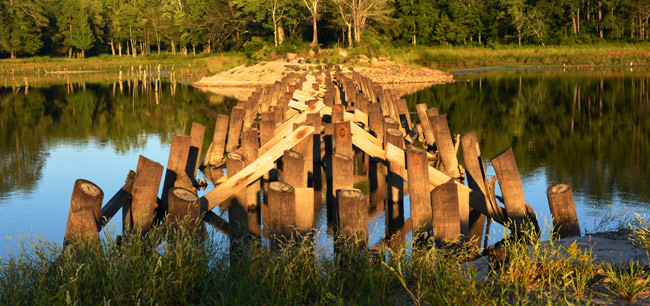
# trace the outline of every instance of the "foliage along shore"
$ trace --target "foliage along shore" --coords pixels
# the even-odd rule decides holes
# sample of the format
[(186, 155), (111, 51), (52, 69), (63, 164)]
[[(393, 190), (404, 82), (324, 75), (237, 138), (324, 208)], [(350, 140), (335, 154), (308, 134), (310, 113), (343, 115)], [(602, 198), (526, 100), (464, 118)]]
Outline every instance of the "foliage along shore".
[(311, 52), (308, 46), (295, 46), (291, 48), (281, 48), (263, 47), (254, 51), (189, 55), (185, 56), (168, 53), (152, 54), (136, 57), (103, 55), (90, 57), (83, 59), (71, 59), (59, 57), (40, 56), (16, 59), (0, 59), (0, 75), (8, 76), (12, 73), (29, 72), (39, 69), (51, 71), (92, 69), (102, 71), (120, 69), (127, 69), (131, 66), (144, 65), (153, 65), (173, 66), (185, 69), (199, 76), (215, 74), (245, 63), (251, 64), (260, 61), (283, 60), (288, 52), (295, 53), (300, 57), (310, 57), (327, 58), (330, 65), (347, 60), (358, 66), (372, 66), (371, 61), (365, 62), (358, 56), (375, 57), (386, 56), (397, 64), (412, 67), (425, 67), (449, 71), (490, 67), (551, 66), (637, 66), (650, 65), (650, 43), (637, 43), (633, 44), (609, 44), (566, 46), (502, 46), (498, 48), (474, 47), (403, 47), (399, 48), (383, 47), (379, 51), (369, 47), (320, 49), (317, 55)]
[[(74, 248), (32, 237), (19, 239), (16, 252), (0, 257), (0, 304), (165, 304), (271, 304), (276, 305), (319, 304), (352, 305), (365, 304), (388, 305), (405, 304), (422, 305), (495, 305), (590, 304), (614, 303), (620, 305), (649, 302), (650, 267), (637, 261), (596, 263), (594, 254), (575, 243), (563, 245), (554, 240), (526, 245), (525, 240), (510, 240), (503, 245), (507, 256), (489, 259), (489, 271), (481, 273), (474, 264), (467, 264), (471, 251), (462, 248), (446, 249), (427, 245), (411, 253), (408, 242), (393, 250), (383, 249), (367, 252), (354, 247), (346, 248), (336, 255), (314, 246), (313, 237), (271, 251), (256, 241), (232, 254), (228, 242), (210, 237), (202, 242), (186, 231), (175, 231), (171, 234), (161, 227), (143, 236), (136, 234), (127, 239), (116, 239), (110, 232), (96, 244)], [(650, 251), (650, 222), (638, 216), (625, 235), (646, 252)]]

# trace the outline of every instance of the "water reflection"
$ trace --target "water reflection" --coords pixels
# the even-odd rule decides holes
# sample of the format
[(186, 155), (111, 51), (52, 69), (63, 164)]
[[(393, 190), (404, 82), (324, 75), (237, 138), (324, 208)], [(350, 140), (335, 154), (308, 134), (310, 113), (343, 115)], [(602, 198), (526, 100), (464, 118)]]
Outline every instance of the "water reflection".
[(432, 87), (406, 97), (410, 108), (415, 109), (415, 103), (427, 103), (428, 107), (435, 106), (442, 113), (446, 113), (453, 133), (462, 133), (472, 130), (476, 130), (484, 156), (491, 157), (512, 145), (522, 177), (534, 180), (544, 179), (550, 183), (564, 181), (572, 184), (579, 197), (588, 197), (587, 204), (596, 206), (624, 202), (642, 202), (650, 205), (650, 160), (648, 138), (650, 127), (650, 106), (649, 97), (650, 75), (648, 71), (611, 70), (597, 69), (588, 71), (534, 70), (529, 71), (483, 72), (459, 76), (463, 79), (453, 84)]
[[(41, 86), (31, 86), (28, 91), (16, 90), (17, 86), (0, 88), (0, 200), (10, 192), (30, 193), (43, 177), (41, 173), (51, 148), (62, 143), (70, 147), (86, 145), (92, 141), (119, 155), (143, 149), (152, 136), (160, 137), (162, 143), (169, 143), (174, 133), (189, 133), (192, 121), (206, 125), (206, 135), (212, 135), (214, 127), (214, 119), (218, 113), (229, 113), (236, 100), (204, 94), (192, 88), (179, 84), (144, 82), (133, 79), (120, 82), (114, 79), (96, 83), (87, 83), (59, 77), (53, 80), (41, 81)], [(204, 147), (208, 146), (212, 138), (206, 137)]]

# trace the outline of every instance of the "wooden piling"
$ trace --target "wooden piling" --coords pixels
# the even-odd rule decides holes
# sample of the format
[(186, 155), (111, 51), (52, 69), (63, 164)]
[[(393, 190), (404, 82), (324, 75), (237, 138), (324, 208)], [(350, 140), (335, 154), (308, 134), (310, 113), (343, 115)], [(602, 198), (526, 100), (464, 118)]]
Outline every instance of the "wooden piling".
[(201, 219), (201, 211), (199, 198), (193, 191), (178, 187), (173, 187), (169, 193), (169, 213), (165, 223), (168, 226), (174, 229), (178, 229), (178, 227), (182, 222), (185, 227), (183, 229), (194, 235), (198, 234), (202, 224), (200, 223)]
[[(493, 204), (488, 197), (488, 192), (485, 183), (486, 177), (479, 144), (478, 144), (475, 131), (471, 131), (461, 135), (461, 143), (466, 173), (465, 177), (469, 187), (475, 192), (479, 193), (483, 198), (486, 203), (488, 208), (491, 209)], [(485, 215), (476, 210), (471, 210), (469, 214), (469, 240), (475, 250), (480, 249), (483, 237), (483, 231), (486, 219)]]
[(458, 161), (456, 156), (456, 152), (445, 114), (436, 116), (429, 118), (435, 135), (436, 142), (444, 167), (445, 173), (452, 178), (460, 178), (460, 173), (458, 167)]
[(245, 113), (245, 108), (236, 106), (232, 108), (230, 117), (226, 150), (227, 153), (234, 152), (238, 147), (244, 119)]
[(216, 120), (212, 143), (211, 144), (206, 155), (204, 165), (217, 165), (221, 163), (223, 159), (225, 149), (229, 118), (228, 116), (222, 114), (218, 114)]
[(414, 233), (414, 237), (418, 234), (429, 236), (431, 234), (432, 210), (431, 205), (430, 186), (428, 180), (428, 164), (426, 151), (410, 144), (407, 148), (407, 156), (406, 160), (407, 164), (408, 181), (408, 185), (410, 197), (410, 211)]
[[(387, 182), (386, 187), (387, 191), (386, 206), (386, 237), (389, 241), (396, 232), (404, 225), (404, 206), (403, 202), (404, 192), (404, 180), (402, 174), (401, 175), (403, 167), (393, 162), (389, 162), (389, 165), (386, 178)], [(399, 130), (390, 127), (386, 132), (384, 140), (385, 144), (391, 144), (402, 150), (405, 144), (401, 133)]]
[(123, 206), (123, 233), (127, 233), (132, 230), (141, 233), (145, 233), (151, 229), (156, 208), (158, 207), (157, 198), (159, 188), (164, 167), (160, 164), (140, 155), (137, 166), (132, 192), (132, 199), (130, 205)]
[(284, 154), (282, 159), (284, 168), (282, 175), (282, 181), (285, 183), (290, 185), (295, 188), (300, 188), (307, 187), (307, 178), (304, 170), (305, 164), (305, 160), (303, 155), (295, 151), (291, 150), (286, 150)]
[(79, 179), (75, 181), (71, 198), (70, 209), (64, 240), (66, 244), (81, 245), (99, 240), (98, 224), (104, 193), (98, 186), (91, 182), (83, 179)]
[(200, 160), (203, 142), (205, 131), (205, 126), (194, 122), (192, 124), (190, 136), (191, 140), (191, 144), (189, 153), (188, 158), (188, 165), (187, 173), (193, 175), (192, 178), (196, 177), (197, 172)]
[(433, 216), (432, 220), (434, 231), (435, 242), (450, 243), (456, 242), (461, 234), (461, 229), (459, 217), (459, 204), (457, 186), (453, 179), (435, 188), (431, 191), (432, 209)]
[(526, 219), (526, 206), (520, 174), (511, 148), (509, 148), (504, 151), (493, 158), (491, 161), (496, 173), (502, 193), (507, 217), (515, 223), (517, 230), (521, 230), (520, 224)]
[(163, 183), (163, 187), (161, 196), (161, 200), (157, 214), (157, 219), (162, 221), (168, 209), (168, 191), (175, 186), (191, 189), (193, 187), (186, 172), (186, 169), (191, 142), (191, 138), (189, 136), (179, 135), (175, 135), (172, 140), (165, 177)]
[(300, 187), (295, 188), (295, 200), (296, 222), (296, 227), (301, 233), (305, 233), (313, 230), (315, 225), (314, 191), (314, 188)]
[(268, 227), (272, 242), (277, 246), (278, 242), (283, 242), (290, 241), (293, 237), (293, 232), (296, 225), (295, 194), (295, 190), (291, 185), (278, 181), (269, 183), (269, 193), (268, 216), (264, 216), (265, 227)]
[[(257, 235), (261, 235), (261, 224), (259, 221), (259, 210), (261, 186), (260, 179), (250, 184), (246, 189), (247, 190), (246, 205), (248, 213), (248, 226), (250, 232)], [(257, 159), (259, 154), (259, 147), (260, 147), (258, 135), (258, 130), (254, 128), (247, 128), (242, 132), (241, 147), (241, 152), (244, 158), (245, 166), (246, 166)]]
[[(231, 242), (236, 242), (245, 238), (249, 234), (248, 225), (249, 220), (247, 210), (248, 212), (248, 192), (246, 187), (235, 194), (230, 200), (230, 204), (228, 207), (229, 223), (228, 231), (230, 235)], [(244, 168), (246, 163), (244, 155), (234, 152), (230, 152), (226, 158), (226, 170), (229, 177), (233, 176)]]
[(429, 117), (427, 115), (427, 111), (426, 104), (422, 103), (416, 105), (416, 109), (420, 122), (424, 136), (426, 144), (429, 146), (433, 146), (435, 139), (433, 130), (429, 121)]
[(319, 114), (315, 113), (307, 114), (307, 121), (314, 129), (312, 140), (312, 165), (306, 165), (312, 169), (312, 186), (315, 191), (319, 191), (322, 190), (321, 163), (321, 132), (322, 120)]
[(358, 245), (363, 246), (367, 246), (368, 234), (368, 202), (364, 193), (357, 189), (349, 188), (337, 190), (338, 215), (336, 228), (339, 235), (345, 239), (352, 239)]
[(351, 157), (354, 156), (354, 151), (352, 146), (350, 121), (340, 121), (334, 123), (334, 142), (335, 152), (346, 155)]
[(572, 185), (565, 183), (557, 183), (547, 188), (547, 195), (552, 217), (554, 227), (553, 232), (561, 238), (574, 237), (572, 236), (581, 237), (580, 229), (576, 212), (572, 189)]

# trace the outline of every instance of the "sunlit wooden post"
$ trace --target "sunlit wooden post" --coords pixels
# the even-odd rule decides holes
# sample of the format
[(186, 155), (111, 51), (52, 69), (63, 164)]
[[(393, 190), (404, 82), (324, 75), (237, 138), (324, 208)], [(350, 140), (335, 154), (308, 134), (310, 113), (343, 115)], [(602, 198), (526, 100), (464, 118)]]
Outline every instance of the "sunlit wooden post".
[(193, 177), (196, 177), (197, 172), (200, 160), (201, 153), (205, 131), (205, 126), (194, 122), (192, 125), (190, 136), (191, 140), (191, 144), (188, 157), (188, 169), (187, 173)]
[(296, 226), (295, 195), (295, 190), (291, 185), (281, 182), (271, 182), (269, 185), (269, 193), (268, 216), (264, 216), (264, 221), (269, 230), (270, 237), (272, 242), (272, 246), (277, 247), (283, 242), (291, 241), (293, 238), (293, 233)]
[[(261, 180), (257, 180), (248, 186), (247, 189), (246, 206), (248, 214), (248, 228), (250, 233), (260, 237), (261, 235), (260, 210), (260, 202)], [(258, 130), (254, 128), (247, 128), (242, 132), (241, 147), (241, 151), (245, 162), (245, 166), (256, 160), (259, 154), (259, 145)]]
[(239, 146), (240, 137), (242, 130), (245, 113), (245, 108), (237, 106), (232, 108), (230, 118), (228, 131), (228, 135), (226, 147), (226, 152), (230, 153), (235, 151)]
[(200, 222), (201, 210), (198, 196), (192, 191), (179, 187), (173, 187), (169, 193), (169, 213), (165, 224), (173, 229), (178, 229), (181, 224), (185, 227), (181, 229), (188, 231), (192, 235), (197, 235), (202, 232), (199, 231), (202, 225)]
[(506, 150), (494, 157), (491, 161), (497, 175), (503, 196), (504, 203), (507, 216), (514, 224), (516, 231), (520, 231), (524, 229), (522, 227), (526, 217), (526, 206), (520, 174), (511, 148), (506, 149)]
[[(369, 165), (368, 174), (370, 191), (369, 202), (371, 209), (380, 206), (383, 210), (383, 206), (386, 195), (386, 182), (385, 178), (386, 168), (377, 158), (369, 158)], [(383, 143), (384, 132), (383, 125), (384, 119), (380, 104), (378, 103), (372, 103), (368, 105), (369, 110), (368, 114), (369, 128), (371, 134), (376, 137), (379, 143)]]
[[(404, 205), (403, 201), (404, 193), (404, 180), (401, 173), (402, 169), (399, 165), (392, 162), (389, 164), (387, 178), (387, 188), (386, 211), (386, 238), (390, 240), (392, 236), (397, 233), (404, 224)], [(401, 133), (398, 129), (388, 128), (384, 137), (385, 146), (390, 143), (401, 149), (404, 149), (404, 141)]]
[[(432, 211), (431, 205), (430, 188), (428, 178), (429, 174), (428, 169), (427, 155), (426, 151), (410, 144), (407, 148), (407, 158), (406, 158), (408, 178), (408, 183), (410, 198), (410, 211), (412, 222), (414, 237), (421, 239), (427, 239), (431, 233)], [(421, 237), (416, 236), (421, 235)]]
[(456, 156), (456, 152), (445, 114), (429, 118), (435, 135), (437, 147), (440, 153), (445, 172), (448, 175), (453, 178), (459, 178), (460, 176), (458, 165), (458, 161)]
[(368, 239), (368, 204), (366, 196), (359, 189), (347, 188), (337, 190), (338, 216), (336, 224), (337, 233), (341, 238), (352, 242), (361, 247), (366, 247)]
[(64, 238), (65, 244), (69, 243), (75, 245), (81, 245), (99, 240), (98, 224), (104, 193), (98, 186), (91, 182), (83, 179), (78, 179), (74, 185), (70, 205), (70, 210)]
[(158, 208), (157, 217), (158, 220), (162, 221), (168, 209), (168, 191), (175, 186), (191, 189), (193, 187), (186, 172), (186, 169), (191, 142), (191, 138), (189, 136), (179, 135), (175, 135), (172, 140), (168, 162), (163, 185), (160, 204)]
[[(469, 187), (475, 192), (479, 193), (485, 200), (489, 208), (490, 202), (487, 196), (487, 190), (485, 184), (485, 171), (481, 156), (479, 144), (478, 144), (475, 131), (470, 131), (461, 136), (461, 143), (466, 172), (465, 176)], [(474, 250), (479, 250), (481, 246), (486, 217), (481, 213), (476, 210), (470, 210), (469, 217), (469, 242)]]
[[(248, 192), (246, 187), (235, 194), (230, 200), (230, 205), (228, 206), (229, 226), (228, 231), (230, 235), (231, 244), (231, 248), (238, 244), (249, 234), (248, 217)], [(230, 177), (243, 169), (245, 165), (245, 157), (241, 154), (234, 152), (227, 154), (226, 167), (227, 175)]]
[(547, 194), (549, 205), (551, 211), (554, 227), (554, 233), (558, 235), (560, 238), (564, 238), (576, 236), (578, 237), (581, 235), (573, 195), (571, 184), (561, 183), (557, 183), (547, 188)]
[(457, 186), (453, 179), (435, 188), (431, 191), (431, 195), (433, 219), (432, 218), (435, 238), (436, 242), (449, 243), (457, 242), (461, 234), (459, 215), (459, 206)]
[(132, 230), (142, 233), (145, 233), (151, 229), (155, 211), (158, 206), (157, 199), (158, 192), (164, 167), (160, 164), (140, 155), (138, 162), (134, 181), (132, 189), (132, 199), (130, 205), (123, 206), (123, 233), (127, 233)]

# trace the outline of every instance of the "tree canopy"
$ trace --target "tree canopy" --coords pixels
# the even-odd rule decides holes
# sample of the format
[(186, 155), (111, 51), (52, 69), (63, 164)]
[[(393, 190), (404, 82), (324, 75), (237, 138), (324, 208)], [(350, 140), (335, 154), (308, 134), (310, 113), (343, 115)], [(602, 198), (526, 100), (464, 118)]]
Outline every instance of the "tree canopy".
[(460, 45), (533, 44), (537, 45), (558, 44), (587, 44), (603, 41), (634, 41), (649, 40), (650, 0), (268, 0), (23, 0), (0, 0), (0, 55), (12, 57), (36, 54), (57, 54), (73, 57), (104, 53), (133, 56), (164, 51), (182, 54), (228, 50), (240, 50), (248, 40), (277, 47), (286, 42), (311, 41), (311, 46), (359, 46), (369, 41), (381, 44), (402, 45)]

